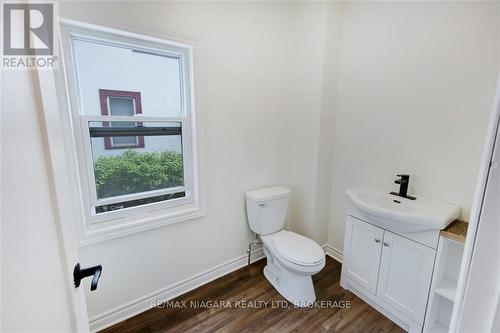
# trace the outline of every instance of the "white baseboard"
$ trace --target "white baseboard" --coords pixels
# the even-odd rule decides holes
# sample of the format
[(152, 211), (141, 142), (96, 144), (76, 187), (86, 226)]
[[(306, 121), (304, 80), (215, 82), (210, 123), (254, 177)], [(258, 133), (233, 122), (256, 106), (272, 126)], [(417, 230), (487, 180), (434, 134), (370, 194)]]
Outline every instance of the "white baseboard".
[[(234, 271), (247, 265), (247, 255), (245, 254), (230, 260), (224, 263), (164, 288), (129, 302), (100, 314), (91, 318), (89, 322), (91, 331), (95, 332), (111, 326), (132, 317), (149, 309), (153, 303), (157, 304), (177, 297)], [(339, 250), (327, 244), (322, 247), (326, 254), (342, 264), (342, 251)], [(261, 247), (253, 252), (251, 261), (254, 262), (265, 257)]]
[[(95, 332), (111, 326), (150, 309), (152, 304), (157, 304), (172, 299), (199, 287), (216, 279), (230, 273), (247, 265), (247, 255), (245, 254), (230, 260), (193, 276), (149, 294), (141, 297), (98, 315), (90, 318), (89, 322), (91, 331)], [(262, 247), (253, 252), (251, 262), (254, 262), (264, 257)]]
[(328, 244), (324, 244), (323, 247), (325, 254), (329, 256), (340, 263), (342, 263), (343, 253), (343, 252)]

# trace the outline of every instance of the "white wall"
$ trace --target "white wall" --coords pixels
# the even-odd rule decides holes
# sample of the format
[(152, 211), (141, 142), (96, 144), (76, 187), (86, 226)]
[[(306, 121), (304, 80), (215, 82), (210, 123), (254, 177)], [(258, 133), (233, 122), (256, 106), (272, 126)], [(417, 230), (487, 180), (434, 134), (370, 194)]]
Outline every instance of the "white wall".
[(340, 35), (341, 29), (341, 17), (344, 6), (344, 2), (328, 2), (326, 6), (326, 18), (324, 52), (321, 103), (321, 113), (319, 121), (319, 135), (317, 165), (315, 208), (314, 225), (315, 225), (316, 239), (320, 244), (324, 244), (328, 242), (328, 229), (330, 218), (332, 185), (333, 151), (332, 147), (333, 137), (333, 128), (337, 110), (338, 92), (338, 78)]
[(52, 208), (51, 195), (38, 115), (40, 111), (36, 102), (33, 88), (31, 71), (4, 71), (2, 75), (1, 150), (1, 194), (1, 229), (1, 262), (2, 266), (1, 285), (2, 292), (1, 303), (2, 332), (68, 332), (72, 329), (65, 288), (65, 279)]
[(319, 123), (321, 108), (322, 81), (326, 15), (324, 3), (296, 3), (292, 29), (288, 33), (293, 36), (292, 43), (295, 44), (290, 50), (289, 58), (292, 62), (291, 87), (292, 94), (287, 102), (289, 114), (286, 124), (291, 132), (288, 138), (289, 152), (286, 169), (289, 176), (289, 185), (293, 190), (290, 206), (290, 220), (289, 227), (310, 237), (316, 237), (314, 222), (316, 176), (319, 135)]
[(410, 190), (416, 194), (450, 202), (461, 206), (463, 210), (462, 219), (468, 219), (483, 144), (499, 66), (498, 39), (498, 2), (353, 2), (346, 5), (341, 24), (338, 102), (333, 129), (333, 178), (329, 232), (329, 243), (337, 249), (343, 249), (344, 226), (346, 205), (344, 191), (350, 187), (369, 183), (396, 189), (394, 180), (398, 171), (412, 174)]

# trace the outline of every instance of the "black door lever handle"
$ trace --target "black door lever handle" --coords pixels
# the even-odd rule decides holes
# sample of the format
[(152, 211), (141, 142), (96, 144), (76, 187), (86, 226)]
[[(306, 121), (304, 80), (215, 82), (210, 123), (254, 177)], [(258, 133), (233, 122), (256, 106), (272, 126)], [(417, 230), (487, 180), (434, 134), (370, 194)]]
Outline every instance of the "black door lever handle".
[(73, 273), (75, 288), (79, 287), (82, 279), (86, 277), (93, 276), (91, 283), (91, 291), (95, 291), (97, 288), (98, 282), (100, 278), (102, 271), (102, 266), (100, 265), (82, 269), (81, 268), (79, 263), (78, 262), (75, 266)]

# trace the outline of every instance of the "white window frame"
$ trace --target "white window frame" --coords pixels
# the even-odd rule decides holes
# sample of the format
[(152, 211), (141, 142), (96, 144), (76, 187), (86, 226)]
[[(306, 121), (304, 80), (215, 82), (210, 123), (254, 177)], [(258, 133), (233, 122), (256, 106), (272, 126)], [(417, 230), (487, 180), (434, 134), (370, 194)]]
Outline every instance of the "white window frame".
[[(71, 141), (74, 153), (75, 168), (78, 174), (77, 184), (83, 223), (80, 227), (80, 244), (84, 245), (186, 220), (206, 215), (204, 192), (204, 173), (201, 156), (201, 132), (198, 127), (195, 109), (193, 64), (193, 44), (155, 37), (60, 18), (61, 44), (63, 59), (62, 73), (55, 78), (59, 80), (59, 90), (64, 86), (67, 97), (72, 136)], [(76, 39), (81, 39), (131, 48), (161, 55), (179, 58), (181, 63), (181, 105), (182, 111), (180, 117), (121, 116), (85, 115), (79, 89), (76, 61), (71, 41)], [(174, 122), (182, 124), (182, 149), (184, 172), (184, 186), (179, 187), (125, 195), (117, 197), (98, 199), (95, 185), (94, 168), (90, 141), (89, 122), (96, 121), (139, 121), (144, 122)], [(103, 213), (95, 214), (94, 207), (107, 204), (161, 195), (185, 191), (185, 197), (141, 205)]]

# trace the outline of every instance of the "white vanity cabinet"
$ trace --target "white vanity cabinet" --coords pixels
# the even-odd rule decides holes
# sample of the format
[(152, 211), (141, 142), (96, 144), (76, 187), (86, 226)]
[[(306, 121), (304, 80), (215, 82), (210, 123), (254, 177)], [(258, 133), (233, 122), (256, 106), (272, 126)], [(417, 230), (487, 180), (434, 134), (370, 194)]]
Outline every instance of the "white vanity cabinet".
[(426, 306), (429, 293), (436, 250), (430, 246), (434, 244), (429, 235), (416, 235), (417, 240), (408, 239), (409, 234), (399, 235), (358, 218), (348, 215), (346, 225), (341, 283), (342, 287), (352, 291), (405, 329), (412, 332), (420, 332), (424, 321)]

